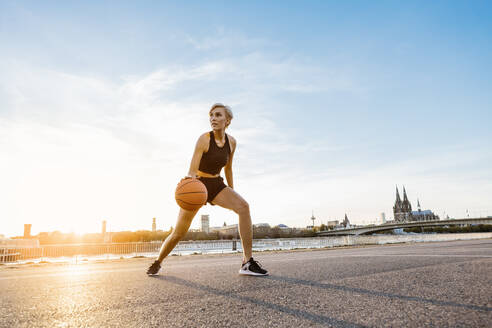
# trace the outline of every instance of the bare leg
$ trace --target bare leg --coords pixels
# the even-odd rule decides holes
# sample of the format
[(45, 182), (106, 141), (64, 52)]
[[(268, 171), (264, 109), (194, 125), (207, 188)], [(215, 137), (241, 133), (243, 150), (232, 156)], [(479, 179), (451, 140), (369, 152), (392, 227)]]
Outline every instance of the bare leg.
[(243, 198), (230, 187), (226, 187), (215, 197), (212, 203), (228, 209), (231, 209), (239, 215), (239, 232), (241, 239), (243, 251), (243, 262), (248, 261), (252, 256), (252, 236), (253, 236), (251, 219), (249, 205)]
[(194, 217), (199, 210), (193, 211), (189, 211), (181, 209), (180, 210), (177, 221), (176, 226), (170, 235), (166, 239), (162, 245), (159, 254), (158, 261), (162, 262), (164, 259), (174, 248), (181, 239), (187, 232)]

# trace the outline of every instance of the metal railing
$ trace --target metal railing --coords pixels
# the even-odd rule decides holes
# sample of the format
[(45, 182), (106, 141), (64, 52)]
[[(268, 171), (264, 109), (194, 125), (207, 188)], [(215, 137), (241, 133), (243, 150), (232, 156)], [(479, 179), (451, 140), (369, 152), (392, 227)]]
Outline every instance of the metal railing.
[[(75, 244), (45, 245), (38, 247), (30, 247), (0, 246), (0, 263), (7, 263), (32, 260), (33, 259), (48, 259), (82, 257), (105, 257), (109, 258), (145, 256), (150, 256), (158, 253), (163, 241), (153, 241), (151, 242), (109, 243), (91, 244)], [(177, 255), (219, 251), (236, 251), (240, 242), (233, 240), (215, 240), (213, 241), (181, 241), (175, 248), (171, 254)]]
[[(0, 246), (0, 263), (7, 263), (37, 260), (75, 259), (100, 258), (112, 258), (146, 256), (146, 257), (157, 256), (162, 243), (161, 241), (147, 242), (119, 243), (96, 244), (46, 245), (32, 248)], [(287, 250), (299, 248), (319, 248), (345, 246), (415, 242), (442, 241), (464, 240), (488, 238), (492, 238), (492, 232), (486, 233), (425, 234), (387, 235), (359, 236), (343, 236), (303, 238), (257, 239), (253, 240), (253, 251), (278, 250)], [(170, 255), (181, 255), (215, 253), (229, 253), (242, 251), (241, 240), (214, 240), (210, 241), (180, 241)]]

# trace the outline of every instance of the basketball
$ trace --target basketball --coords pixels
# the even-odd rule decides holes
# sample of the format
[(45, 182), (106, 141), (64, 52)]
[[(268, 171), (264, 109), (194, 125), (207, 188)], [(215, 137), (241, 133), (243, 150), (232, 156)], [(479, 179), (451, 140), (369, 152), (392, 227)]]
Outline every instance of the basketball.
[(204, 184), (199, 180), (195, 178), (187, 178), (181, 180), (178, 184), (175, 193), (175, 198), (177, 203), (182, 209), (191, 211), (200, 209), (199, 208), (206, 203), (208, 195), (207, 190)]

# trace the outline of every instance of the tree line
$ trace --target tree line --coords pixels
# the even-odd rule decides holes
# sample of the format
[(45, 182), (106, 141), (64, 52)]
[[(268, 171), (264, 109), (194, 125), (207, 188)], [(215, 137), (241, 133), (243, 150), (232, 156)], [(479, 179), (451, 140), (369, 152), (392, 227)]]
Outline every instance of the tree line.
[(427, 227), (419, 227), (405, 228), (404, 230), (405, 232), (422, 233), (462, 233), (485, 232), (492, 232), (492, 225), (488, 224), (480, 224), (476, 225), (468, 225), (464, 226), (456, 225), (445, 226)]
[[(114, 243), (137, 242), (164, 241), (172, 231), (172, 226), (169, 231), (164, 231), (160, 230), (154, 231), (144, 230), (132, 231), (108, 232), (106, 238), (100, 233), (89, 233), (81, 235), (73, 233), (63, 233), (59, 231), (47, 232), (42, 232), (37, 235), (30, 236), (30, 238), (39, 240), (40, 245), (67, 244), (81, 244), (110, 242)], [(257, 239), (274, 238), (312, 237), (316, 236), (316, 231), (320, 231), (319, 227), (314, 227), (317, 229), (280, 229), (279, 227), (267, 228), (263, 227), (260, 229), (253, 227), (253, 238)], [(229, 234), (213, 231), (209, 233), (193, 230), (189, 230), (182, 239), (183, 241), (202, 240), (239, 239), (239, 233)], [(12, 239), (25, 239), (22, 235)]]
[[(80, 235), (73, 233), (63, 233), (59, 231), (49, 232), (42, 232), (29, 238), (38, 239), (41, 245), (58, 244), (76, 244), (99, 243), (110, 242), (115, 243), (138, 242), (164, 241), (172, 231), (172, 227), (169, 231), (152, 231), (146, 230), (111, 232), (106, 238), (100, 233), (91, 233)], [(322, 225), (307, 229), (298, 228), (288, 229), (282, 229), (278, 227), (268, 228), (270, 227), (253, 227), (253, 238), (257, 239), (280, 238), (291, 238), (314, 237), (318, 231), (328, 230), (326, 226)], [(423, 227), (405, 228), (404, 232), (423, 233), (461, 233), (484, 232), (492, 232), (492, 225), (480, 224), (464, 226), (455, 225), (439, 227)], [(226, 234), (215, 231), (209, 233), (193, 230), (189, 230), (183, 238), (182, 241), (203, 240), (238, 239), (240, 234)], [(393, 230), (377, 232), (379, 234), (392, 234)], [(25, 237), (19, 236), (12, 239), (22, 239)]]

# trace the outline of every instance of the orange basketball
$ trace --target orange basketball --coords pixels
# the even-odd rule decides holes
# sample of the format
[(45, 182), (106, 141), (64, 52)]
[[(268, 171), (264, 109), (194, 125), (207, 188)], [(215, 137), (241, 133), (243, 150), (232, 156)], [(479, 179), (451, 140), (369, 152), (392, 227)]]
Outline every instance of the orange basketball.
[(178, 205), (183, 209), (191, 211), (199, 209), (202, 205), (206, 204), (208, 194), (205, 185), (199, 180), (195, 178), (188, 178), (186, 179), (182, 179), (178, 184), (175, 193), (175, 198)]

